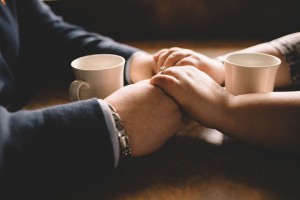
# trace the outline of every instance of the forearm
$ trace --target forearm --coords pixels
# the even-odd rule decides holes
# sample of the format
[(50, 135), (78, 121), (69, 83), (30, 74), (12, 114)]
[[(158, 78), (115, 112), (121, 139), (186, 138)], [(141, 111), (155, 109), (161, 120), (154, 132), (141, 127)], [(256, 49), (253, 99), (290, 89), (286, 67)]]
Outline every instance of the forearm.
[(231, 96), (229, 102), (229, 113), (224, 123), (222, 131), (230, 136), (243, 141), (263, 147), (274, 149), (296, 152), (300, 152), (300, 126), (299, 122), (300, 116), (300, 92), (275, 92), (273, 93), (253, 94), (249, 94), (237, 96)]

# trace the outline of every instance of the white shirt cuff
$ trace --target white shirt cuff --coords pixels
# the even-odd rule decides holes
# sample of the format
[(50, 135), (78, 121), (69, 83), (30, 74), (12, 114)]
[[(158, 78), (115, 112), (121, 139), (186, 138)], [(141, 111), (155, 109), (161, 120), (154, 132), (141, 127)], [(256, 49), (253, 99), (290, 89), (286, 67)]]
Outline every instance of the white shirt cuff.
[(111, 141), (113, 150), (114, 158), (114, 166), (117, 167), (120, 157), (120, 148), (117, 134), (118, 130), (116, 128), (115, 121), (113, 118), (111, 110), (105, 101), (98, 99), (98, 101), (103, 111), (105, 120), (107, 125), (110, 136)]

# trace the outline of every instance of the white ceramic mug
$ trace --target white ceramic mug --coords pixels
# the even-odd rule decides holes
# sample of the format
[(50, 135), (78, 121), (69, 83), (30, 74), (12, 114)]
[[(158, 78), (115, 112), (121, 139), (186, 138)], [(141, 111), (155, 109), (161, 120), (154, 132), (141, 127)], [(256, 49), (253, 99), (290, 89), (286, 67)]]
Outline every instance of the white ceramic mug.
[(238, 95), (242, 94), (251, 93), (272, 92), (274, 90), (274, 86), (277, 73), (281, 60), (274, 56), (268, 54), (258, 53), (233, 53), (226, 56), (224, 61), (225, 69), (225, 87), (227, 91), (234, 95)]
[(123, 57), (117, 55), (109, 54), (95, 54), (81, 57), (76, 59), (71, 63), (75, 76), (76, 80), (71, 83), (69, 87), (69, 96), (71, 101), (77, 101), (86, 99), (94, 97), (98, 98), (103, 99), (115, 91), (124, 86), (124, 80), (123, 76), (125, 61)]

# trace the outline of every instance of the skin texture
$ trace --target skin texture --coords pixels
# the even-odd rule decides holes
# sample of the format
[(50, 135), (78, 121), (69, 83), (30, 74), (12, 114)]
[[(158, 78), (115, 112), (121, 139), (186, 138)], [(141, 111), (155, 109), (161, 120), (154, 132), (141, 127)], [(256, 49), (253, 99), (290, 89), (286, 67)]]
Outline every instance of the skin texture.
[(140, 82), (138, 81), (150, 79), (151, 77), (157, 73), (156, 68), (156, 63), (152, 55), (149, 54), (145, 52), (140, 51), (133, 54), (132, 57), (130, 66), (130, 78), (133, 83)]
[(172, 67), (165, 70), (163, 74), (155, 75), (151, 80), (151, 84), (156, 85), (164, 90), (178, 102), (184, 109), (187, 112), (196, 120), (207, 127), (216, 128), (219, 123), (221, 123), (222, 119), (227, 113), (227, 107), (228, 101), (230, 94), (226, 92), (223, 88), (205, 73), (199, 70), (192, 66), (188, 66), (182, 67)]
[(183, 108), (188, 113), (201, 124), (207, 127), (216, 129), (232, 137), (242, 141), (262, 147), (276, 150), (300, 153), (300, 128), (298, 120), (300, 119), (300, 92), (278, 92), (249, 94), (234, 96), (229, 93), (209, 76), (203, 72), (191, 66), (183, 67), (172, 67), (165, 70), (163, 75), (161, 74), (154, 76), (151, 80), (151, 84), (158, 86), (175, 99)]
[[(212, 58), (206, 56), (200, 53), (187, 49), (176, 47), (160, 50), (152, 55), (145, 52), (136, 52), (132, 57), (131, 68), (130, 73), (130, 77), (133, 83), (137, 82), (141, 80), (150, 79), (151, 77), (159, 72), (161, 67), (169, 68), (175, 66), (192, 66), (204, 72), (214, 79), (218, 83), (223, 86), (225, 78), (225, 73), (224, 66), (219, 60)], [(281, 64), (278, 71), (275, 84), (276, 87), (285, 87), (291, 84), (290, 68), (286, 61), (284, 56), (273, 46), (268, 42), (260, 44), (243, 49), (235, 52), (262, 53), (271, 54), (281, 59)], [(295, 33), (293, 34), (287, 35), (280, 38), (283, 41), (295, 36), (297, 37), (300, 33)]]
[[(207, 127), (214, 128), (236, 139), (261, 147), (275, 150), (300, 153), (300, 127), (299, 123), (300, 115), (300, 91), (293, 91), (262, 93), (248, 94), (236, 96), (231, 95), (221, 86), (224, 82), (224, 67), (221, 62), (190, 50), (173, 47), (175, 48), (161, 50), (154, 54), (153, 58), (156, 62), (156, 68), (163, 66), (167, 68), (163, 74), (159, 74), (150, 79), (151, 84), (158, 86), (175, 99), (180, 106), (191, 116), (200, 123)], [(239, 52), (246, 52), (267, 53), (278, 57), (282, 61), (278, 71), (275, 83), (275, 88), (288, 87), (291, 85), (291, 78), (289, 70), (289, 66), (284, 57), (280, 52), (269, 43), (263, 43), (238, 51)]]
[(106, 98), (105, 101), (114, 106), (121, 117), (124, 124), (125, 131), (128, 135), (130, 144), (132, 149), (132, 156), (142, 156), (153, 152), (159, 148), (179, 130), (183, 126), (181, 113), (178, 106), (168, 95), (156, 86), (150, 85), (148, 81), (144, 81), (124, 87)]
[[(210, 58), (200, 53), (195, 52), (191, 50), (175, 47), (168, 49), (163, 49), (157, 52), (153, 56), (154, 61), (155, 59), (156, 65), (156, 69), (159, 70), (161, 66), (168, 68), (174, 66), (189, 66), (187, 65), (193, 66), (211, 76), (215, 81), (221, 85), (224, 84), (225, 76), (225, 72), (224, 65), (220, 61), (213, 58)], [(265, 53), (273, 55), (281, 59), (282, 62), (277, 75), (275, 86), (278, 87), (283, 87), (287, 86), (291, 83), (291, 79), (289, 71), (289, 67), (284, 58), (277, 49), (268, 43), (263, 43), (248, 48), (237, 51), (237, 52), (258, 53)]]
[[(239, 140), (265, 148), (276, 150), (300, 153), (300, 127), (299, 123), (300, 115), (300, 91), (295, 91), (277, 92), (248, 94), (236, 96), (230, 95), (222, 86), (225, 80), (224, 65), (218, 60), (190, 50), (174, 47), (169, 49), (163, 49), (152, 55), (152, 61), (149, 57), (147, 67), (133, 68), (131, 69), (143, 69), (143, 72), (139, 79), (148, 78), (153, 74), (158, 74), (151, 78), (150, 83), (161, 88), (169, 95), (191, 116), (200, 123), (207, 127), (214, 128), (230, 136)], [(274, 55), (281, 59), (281, 64), (278, 71), (275, 83), (275, 88), (286, 87), (291, 86), (290, 68), (283, 55), (273, 46), (267, 42), (237, 51), (244, 52), (264, 53)], [(159, 73), (161, 66), (165, 68), (163, 74)], [(281, 38), (282, 40), (296, 35), (288, 35)], [(139, 61), (144, 60), (140, 57)], [(138, 74), (137, 70), (134, 74)]]
[(166, 68), (168, 68), (174, 66), (193, 66), (211, 76), (214, 80), (220, 84), (221, 84), (225, 81), (224, 74), (224, 69), (223, 64), (219, 61), (215, 59), (212, 59), (202, 54), (194, 52), (194, 51), (188, 49), (184, 49), (176, 47), (172, 47), (174, 48), (167, 49), (163, 49), (159, 51), (153, 55), (153, 59), (155, 60), (157, 69), (158, 71), (162, 65)]

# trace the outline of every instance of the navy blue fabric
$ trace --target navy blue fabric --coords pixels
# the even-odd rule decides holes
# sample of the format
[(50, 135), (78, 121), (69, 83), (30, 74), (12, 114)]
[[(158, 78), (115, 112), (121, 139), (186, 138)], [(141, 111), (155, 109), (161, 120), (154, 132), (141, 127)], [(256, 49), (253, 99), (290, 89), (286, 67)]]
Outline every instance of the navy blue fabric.
[[(72, 72), (70, 68), (70, 63), (75, 57), (96, 53), (111, 53), (118, 54), (128, 59), (137, 49), (119, 43), (107, 37), (94, 33), (89, 33), (80, 27), (64, 22), (62, 18), (55, 15), (41, 0), (7, 0), (6, 5), (0, 4), (0, 176), (0, 181), (5, 187), (0, 187), (9, 193), (8, 188), (12, 189), (18, 186), (23, 187), (43, 188), (51, 188), (71, 184), (80, 184), (95, 180), (102, 180), (113, 170), (114, 158), (108, 128), (105, 123), (103, 112), (96, 99), (32, 111), (18, 111), (25, 102), (42, 86), (52, 80), (72, 78)], [(3, 194), (0, 190), (0, 199)]]
[(8, 0), (5, 6), (0, 4), (0, 89), (0, 103), (3, 105), (10, 105), (10, 110), (17, 110), (35, 93), (37, 89), (50, 81), (69, 78), (72, 78), (70, 63), (74, 59), (80, 56), (98, 53), (111, 53), (121, 55), (127, 60), (137, 49), (117, 42), (108, 37), (86, 31), (81, 27), (67, 23), (60, 17), (55, 15), (48, 6), (41, 1), (37, 0)]
[(104, 180), (106, 175), (112, 172), (114, 168), (114, 160), (110, 138), (108, 134), (108, 128), (104, 122), (104, 117), (97, 99), (92, 99), (81, 102), (51, 107), (45, 109), (33, 111), (21, 111), (10, 113), (2, 107), (0, 110), (0, 140), (1, 182), (5, 187), (1, 186), (0, 190), (6, 188), (2, 193), (14, 189), (19, 192), (22, 191), (35, 195), (40, 191), (44, 192), (50, 189), (56, 189), (72, 185), (74, 186), (91, 182), (100, 182)]

